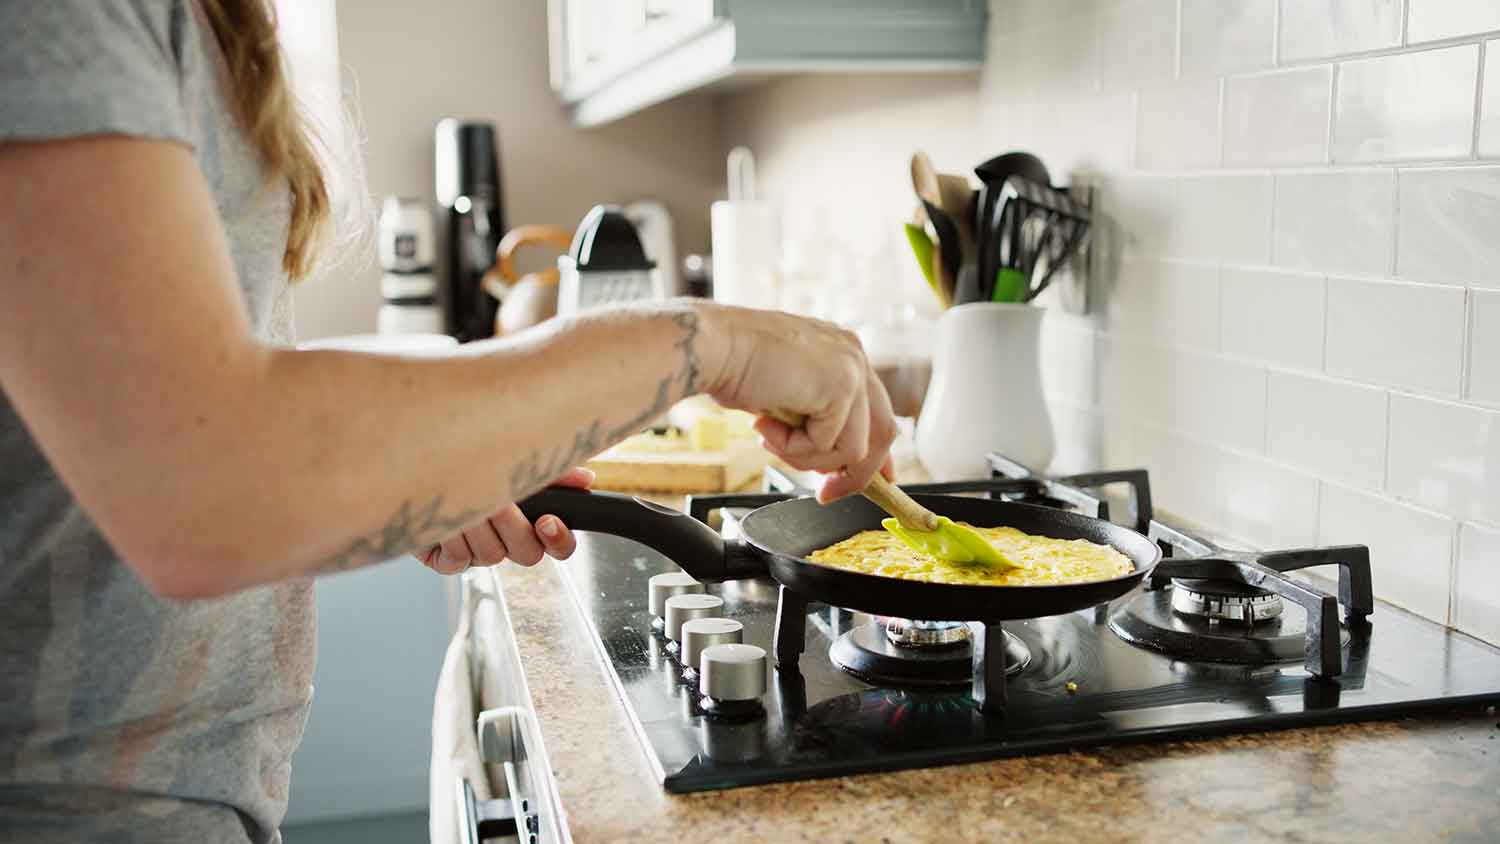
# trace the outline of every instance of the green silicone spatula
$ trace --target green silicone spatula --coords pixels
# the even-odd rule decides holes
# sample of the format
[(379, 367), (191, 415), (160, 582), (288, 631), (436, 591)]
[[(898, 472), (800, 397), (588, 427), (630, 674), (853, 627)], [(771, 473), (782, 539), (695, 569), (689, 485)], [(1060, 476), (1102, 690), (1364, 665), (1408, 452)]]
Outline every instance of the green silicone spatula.
[[(1022, 567), (1004, 555), (974, 530), (930, 511), (914, 500), (880, 473), (876, 473), (860, 493), (891, 516), (882, 521), (882, 526), (914, 550), (940, 559), (963, 563), (976, 562), (1002, 569)], [(768, 414), (792, 427), (800, 427), (806, 418), (801, 415), (777, 411)]]
[(906, 235), (912, 251), (926, 280), (938, 299), (942, 307), (946, 308), (949, 304), (945, 292), (934, 277), (932, 269), (933, 257), (935, 249), (933, 242), (922, 227), (907, 222), (905, 226)]

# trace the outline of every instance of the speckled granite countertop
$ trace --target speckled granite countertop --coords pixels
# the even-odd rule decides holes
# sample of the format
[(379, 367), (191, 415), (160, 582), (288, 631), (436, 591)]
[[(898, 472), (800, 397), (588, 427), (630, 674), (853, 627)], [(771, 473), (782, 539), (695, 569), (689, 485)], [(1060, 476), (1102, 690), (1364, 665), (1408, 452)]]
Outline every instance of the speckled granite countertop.
[(497, 568), (571, 837), (577, 842), (654, 841), (773, 842), (1044, 842), (1208, 840), (1233, 834), (1236, 840), (1302, 842), (1363, 841), (1500, 841), (1500, 716), (1495, 713), (1311, 728), (1197, 741), (1124, 746), (939, 768), (808, 781), (670, 796), (653, 780), (644, 753), (551, 560), (527, 571), (510, 565)]

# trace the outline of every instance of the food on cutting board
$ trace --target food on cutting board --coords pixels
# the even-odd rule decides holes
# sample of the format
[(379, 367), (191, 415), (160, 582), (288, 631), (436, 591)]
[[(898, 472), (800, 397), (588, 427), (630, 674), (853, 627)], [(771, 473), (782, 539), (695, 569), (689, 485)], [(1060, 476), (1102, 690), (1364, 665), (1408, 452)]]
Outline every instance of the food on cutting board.
[(595, 487), (614, 491), (695, 493), (736, 491), (759, 478), (771, 456), (759, 446), (759, 436), (753, 431), (753, 415), (723, 408), (706, 397), (695, 397), (678, 403), (667, 413), (667, 425), (635, 434), (585, 464), (597, 474)]
[(1006, 586), (1055, 585), (1105, 580), (1129, 574), (1134, 568), (1128, 557), (1112, 547), (1083, 540), (1066, 540), (1030, 535), (1011, 527), (972, 528), (1020, 567), (1012, 569), (1000, 569), (977, 562), (961, 563), (939, 559), (912, 549), (895, 536), (885, 530), (866, 530), (835, 544), (811, 553), (807, 559), (828, 567), (894, 578), (954, 584)]
[(679, 401), (668, 411), (667, 418), (668, 425), (686, 433), (688, 442), (694, 450), (703, 451), (723, 450), (735, 442), (743, 440), (758, 441), (758, 434), (753, 430), (754, 416), (744, 411), (726, 409), (706, 395), (698, 395)]

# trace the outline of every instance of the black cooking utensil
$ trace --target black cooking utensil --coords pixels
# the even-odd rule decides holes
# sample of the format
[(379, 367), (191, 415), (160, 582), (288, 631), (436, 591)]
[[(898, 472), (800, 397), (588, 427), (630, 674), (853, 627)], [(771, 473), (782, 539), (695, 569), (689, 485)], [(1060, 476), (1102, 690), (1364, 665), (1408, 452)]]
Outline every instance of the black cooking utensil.
[[(937, 237), (939, 258), (951, 278), (957, 278), (963, 260), (957, 225), (949, 215), (932, 203), (922, 199), (922, 206)], [(956, 292), (953, 302), (958, 303)]]
[[(1021, 298), (1024, 303), (1034, 300), (1051, 281), (1057, 269), (1080, 247), (1088, 232), (1091, 217), (1089, 206), (1075, 198), (1068, 190), (1034, 182), (1021, 176), (1012, 175), (1002, 183), (999, 198), (1002, 219), (995, 225), (1005, 233), (999, 254), (1002, 267), (1018, 269), (1026, 280), (1027, 289)], [(1048, 269), (1039, 282), (1034, 275), (1043, 251), (1050, 246), (1057, 251), (1047, 253)], [(1038, 222), (1045, 225), (1039, 232)]]
[(1104, 581), (1044, 586), (991, 586), (913, 581), (826, 567), (805, 559), (808, 554), (866, 530), (880, 530), (884, 511), (858, 496), (823, 506), (811, 498), (790, 498), (758, 508), (740, 520), (742, 539), (724, 540), (718, 532), (686, 514), (623, 495), (548, 488), (519, 503), (530, 521), (551, 513), (576, 530), (602, 532), (629, 538), (658, 550), (700, 581), (723, 581), (768, 575), (803, 599), (876, 614), (928, 620), (991, 621), (1056, 615), (1107, 602), (1132, 590), (1160, 560), (1162, 550), (1147, 537), (1117, 524), (1063, 510), (989, 499), (921, 494), (913, 498), (938, 514), (980, 527), (1011, 526), (1032, 535), (1084, 540), (1112, 546), (1131, 559), (1133, 572)]
[(1040, 184), (1050, 184), (1050, 176), (1041, 160), (1032, 154), (1023, 152), (1010, 152), (990, 159), (977, 166), (974, 171), (981, 182), (975, 217), (978, 223), (975, 233), (980, 277), (986, 291), (993, 286), (996, 274), (1000, 267), (994, 253), (1001, 247), (992, 224), (1000, 222), (994, 208), (998, 205), (1001, 186), (1009, 176), (1018, 175)]

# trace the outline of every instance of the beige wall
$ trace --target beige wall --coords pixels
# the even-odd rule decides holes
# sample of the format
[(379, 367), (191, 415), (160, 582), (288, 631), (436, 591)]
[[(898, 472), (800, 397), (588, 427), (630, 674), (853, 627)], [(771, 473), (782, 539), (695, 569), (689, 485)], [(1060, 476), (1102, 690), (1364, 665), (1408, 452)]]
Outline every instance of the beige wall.
[[(432, 129), (437, 120), (446, 116), (490, 120), (499, 126), (507, 221), (512, 225), (545, 221), (571, 228), (594, 203), (653, 197), (665, 202), (673, 214), (679, 252), (708, 250), (707, 207), (722, 192), (723, 172), (715, 104), (706, 100), (672, 103), (597, 130), (572, 129), (548, 84), (546, 4), (540, 0), (445, 0), (440, 4), (418, 4), (403, 0), (347, 0), (338, 4), (338, 33), (346, 85), (356, 84), (366, 138), (363, 146), (370, 192), (378, 199), (389, 194), (432, 197)], [(298, 292), (298, 325), (301, 338), (370, 331), (380, 304), (378, 267), (371, 260), (364, 267), (303, 285)]]

